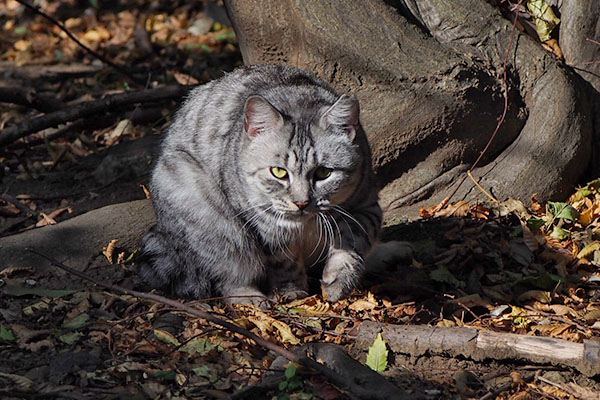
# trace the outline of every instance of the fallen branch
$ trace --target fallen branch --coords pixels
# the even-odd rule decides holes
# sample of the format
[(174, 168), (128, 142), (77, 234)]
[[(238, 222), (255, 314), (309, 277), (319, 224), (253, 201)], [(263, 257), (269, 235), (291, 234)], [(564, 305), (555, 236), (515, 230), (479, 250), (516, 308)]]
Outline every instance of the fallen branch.
[(36, 109), (43, 112), (51, 112), (59, 110), (64, 107), (64, 103), (57, 99), (52, 97), (39, 95), (34, 88), (26, 88), (14, 86), (0, 86), (0, 103), (8, 103), (26, 106)]
[[(356, 395), (353, 390), (355, 390), (357, 383), (343, 376), (330, 367), (323, 364), (310, 357), (313, 353), (310, 351), (299, 354), (286, 349), (232, 323), (217, 317), (209, 313), (189, 306), (176, 300), (171, 299), (151, 293), (141, 292), (98, 281), (79, 271), (67, 266), (56, 260), (32, 249), (27, 249), (31, 252), (43, 257), (54, 265), (72, 274), (110, 291), (133, 296), (139, 298), (153, 301), (167, 305), (177, 310), (185, 312), (193, 316), (204, 319), (228, 330), (246, 337), (254, 341), (259, 345), (280, 355), (291, 361), (295, 362), (315, 371), (325, 376), (335, 385), (341, 389), (352, 399), (392, 399), (391, 394), (381, 393), (367, 393), (367, 396), (361, 395)], [(319, 359), (318, 354), (314, 358)]]
[(176, 85), (132, 92), (128, 92), (107, 96), (101, 99), (75, 105), (65, 109), (31, 119), (4, 129), (0, 133), (0, 146), (4, 146), (32, 133), (64, 123), (120, 108), (124, 106), (139, 103), (159, 102), (171, 99), (180, 99), (189, 91), (192, 86), (184, 86)]
[(466, 357), (478, 361), (489, 359), (501, 360), (506, 359), (517, 359), (532, 363), (560, 365), (574, 368), (586, 375), (593, 376), (600, 374), (600, 343), (586, 339), (582, 344), (554, 338), (530, 336), (477, 330), (472, 328), (447, 328), (424, 326), (401, 326), (365, 321), (360, 328), (357, 339), (357, 345), (366, 348), (372, 344), (377, 334), (381, 332), (383, 337), (394, 352), (419, 356), (425, 353)]

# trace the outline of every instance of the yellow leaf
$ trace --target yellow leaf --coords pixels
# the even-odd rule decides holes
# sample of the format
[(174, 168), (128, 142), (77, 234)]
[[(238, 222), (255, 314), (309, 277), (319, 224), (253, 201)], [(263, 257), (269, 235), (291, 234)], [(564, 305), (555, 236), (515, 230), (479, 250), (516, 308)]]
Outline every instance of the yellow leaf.
[(103, 248), (103, 253), (111, 265), (113, 262), (113, 254), (115, 250), (118, 239), (112, 239), (108, 244), (108, 245)]
[(28, 50), (31, 46), (32, 43), (30, 41), (26, 40), (18, 40), (18, 41), (14, 43), (13, 47), (18, 51), (19, 51), (23, 52)]
[(527, 4), (530, 13), (536, 24), (536, 30), (541, 41), (544, 42), (549, 41), (551, 32), (560, 21), (560, 19), (556, 17), (551, 7), (547, 4), (545, 0), (529, 0)]
[(300, 343), (300, 340), (294, 336), (294, 335), (291, 331), (290, 327), (286, 324), (280, 321), (273, 319), (272, 326), (280, 333), (281, 339), (283, 343), (289, 343), (293, 345), (296, 345)]
[(360, 299), (350, 304), (349, 309), (356, 311), (373, 310), (377, 305), (376, 301), (375, 303), (364, 299)]
[(589, 256), (594, 254), (594, 252), (600, 250), (600, 242), (598, 241), (593, 241), (587, 245), (577, 254), (577, 258), (580, 259), (585, 258)]
[(177, 338), (176, 338), (169, 332), (164, 330), (156, 329), (154, 331), (154, 335), (155, 335), (157, 339), (164, 343), (176, 346), (180, 346), (180, 343)]
[(587, 226), (594, 220), (594, 207), (590, 207), (581, 213), (578, 221), (582, 224), (582, 225)]
[(551, 296), (550, 292), (546, 291), (536, 290), (530, 290), (521, 294), (518, 298), (519, 301), (523, 302), (529, 300), (536, 300), (542, 303), (550, 303), (552, 299)]

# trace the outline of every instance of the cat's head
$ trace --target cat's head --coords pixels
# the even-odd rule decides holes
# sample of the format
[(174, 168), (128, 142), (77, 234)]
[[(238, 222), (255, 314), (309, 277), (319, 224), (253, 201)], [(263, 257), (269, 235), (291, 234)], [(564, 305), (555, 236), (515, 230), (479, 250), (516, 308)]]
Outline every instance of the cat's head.
[(301, 223), (303, 219), (341, 204), (351, 196), (360, 180), (365, 153), (356, 142), (356, 133), (360, 129), (358, 100), (353, 96), (343, 95), (333, 104), (321, 104), (294, 111), (295, 116), (285, 115), (261, 96), (253, 96), (247, 99), (244, 110), (244, 127), (245, 143), (241, 156), (241, 168), (248, 184), (247, 193), (252, 206), (257, 206), (274, 217), (279, 224), (291, 226)]

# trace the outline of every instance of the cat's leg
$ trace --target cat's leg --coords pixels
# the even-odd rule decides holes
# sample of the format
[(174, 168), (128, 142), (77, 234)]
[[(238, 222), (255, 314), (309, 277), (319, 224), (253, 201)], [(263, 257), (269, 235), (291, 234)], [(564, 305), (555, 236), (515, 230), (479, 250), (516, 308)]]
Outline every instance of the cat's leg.
[(280, 302), (287, 302), (308, 296), (308, 283), (306, 271), (302, 258), (298, 256), (293, 256), (284, 254), (280, 254), (275, 256), (269, 256), (267, 262), (267, 273), (269, 284), (271, 290), (273, 299)]
[(348, 295), (358, 284), (365, 267), (364, 259), (374, 244), (381, 224), (381, 210), (376, 203), (372, 203), (370, 207), (366, 207), (356, 212), (351, 213), (343, 209), (339, 208), (337, 214), (331, 217), (331, 229), (337, 231), (336, 240), (331, 245), (327, 261), (324, 268), (321, 281), (322, 292), (329, 301), (336, 301)]

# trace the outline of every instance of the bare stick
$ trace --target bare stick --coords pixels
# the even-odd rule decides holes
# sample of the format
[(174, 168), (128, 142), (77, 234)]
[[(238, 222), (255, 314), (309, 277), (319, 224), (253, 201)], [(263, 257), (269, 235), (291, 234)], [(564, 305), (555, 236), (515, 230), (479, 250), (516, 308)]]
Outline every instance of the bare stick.
[(78, 104), (68, 108), (48, 114), (24, 121), (0, 131), (0, 147), (4, 146), (32, 133), (51, 127), (78, 119), (95, 115), (99, 113), (121, 108), (124, 106), (139, 103), (158, 102), (170, 99), (178, 99), (182, 97), (189, 91), (192, 86), (185, 86), (176, 85), (132, 92), (127, 92), (104, 97), (98, 100)]
[[(151, 293), (141, 292), (98, 281), (79, 271), (65, 265), (57, 260), (54, 259), (33, 249), (27, 250), (42, 257), (49, 261), (54, 265), (70, 273), (101, 287), (111, 291), (157, 302), (187, 313), (196, 317), (204, 319), (235, 333), (242, 335), (254, 341), (259, 345), (280, 355), (291, 361), (298, 363), (327, 377), (333, 384), (342, 389), (351, 398), (358, 398), (349, 391), (354, 383), (348, 377), (344, 377), (333, 370), (311, 358), (307, 354), (299, 355), (276, 344), (262, 338), (255, 334), (232, 323), (217, 317), (211, 314), (189, 306), (176, 300), (171, 299)], [(378, 396), (374, 394), (373, 399), (384, 399), (388, 397)]]
[(81, 42), (65, 27), (58, 21), (49, 15), (40, 10), (36, 7), (30, 4), (23, 0), (16, 0), (16, 1), (37, 14), (42, 16), (60, 29), (72, 40), (78, 45), (90, 54), (116, 70), (124, 75), (133, 81), (139, 84), (144, 84), (144, 81), (134, 77), (124, 68), (114, 63), (92, 49), (88, 47)]

